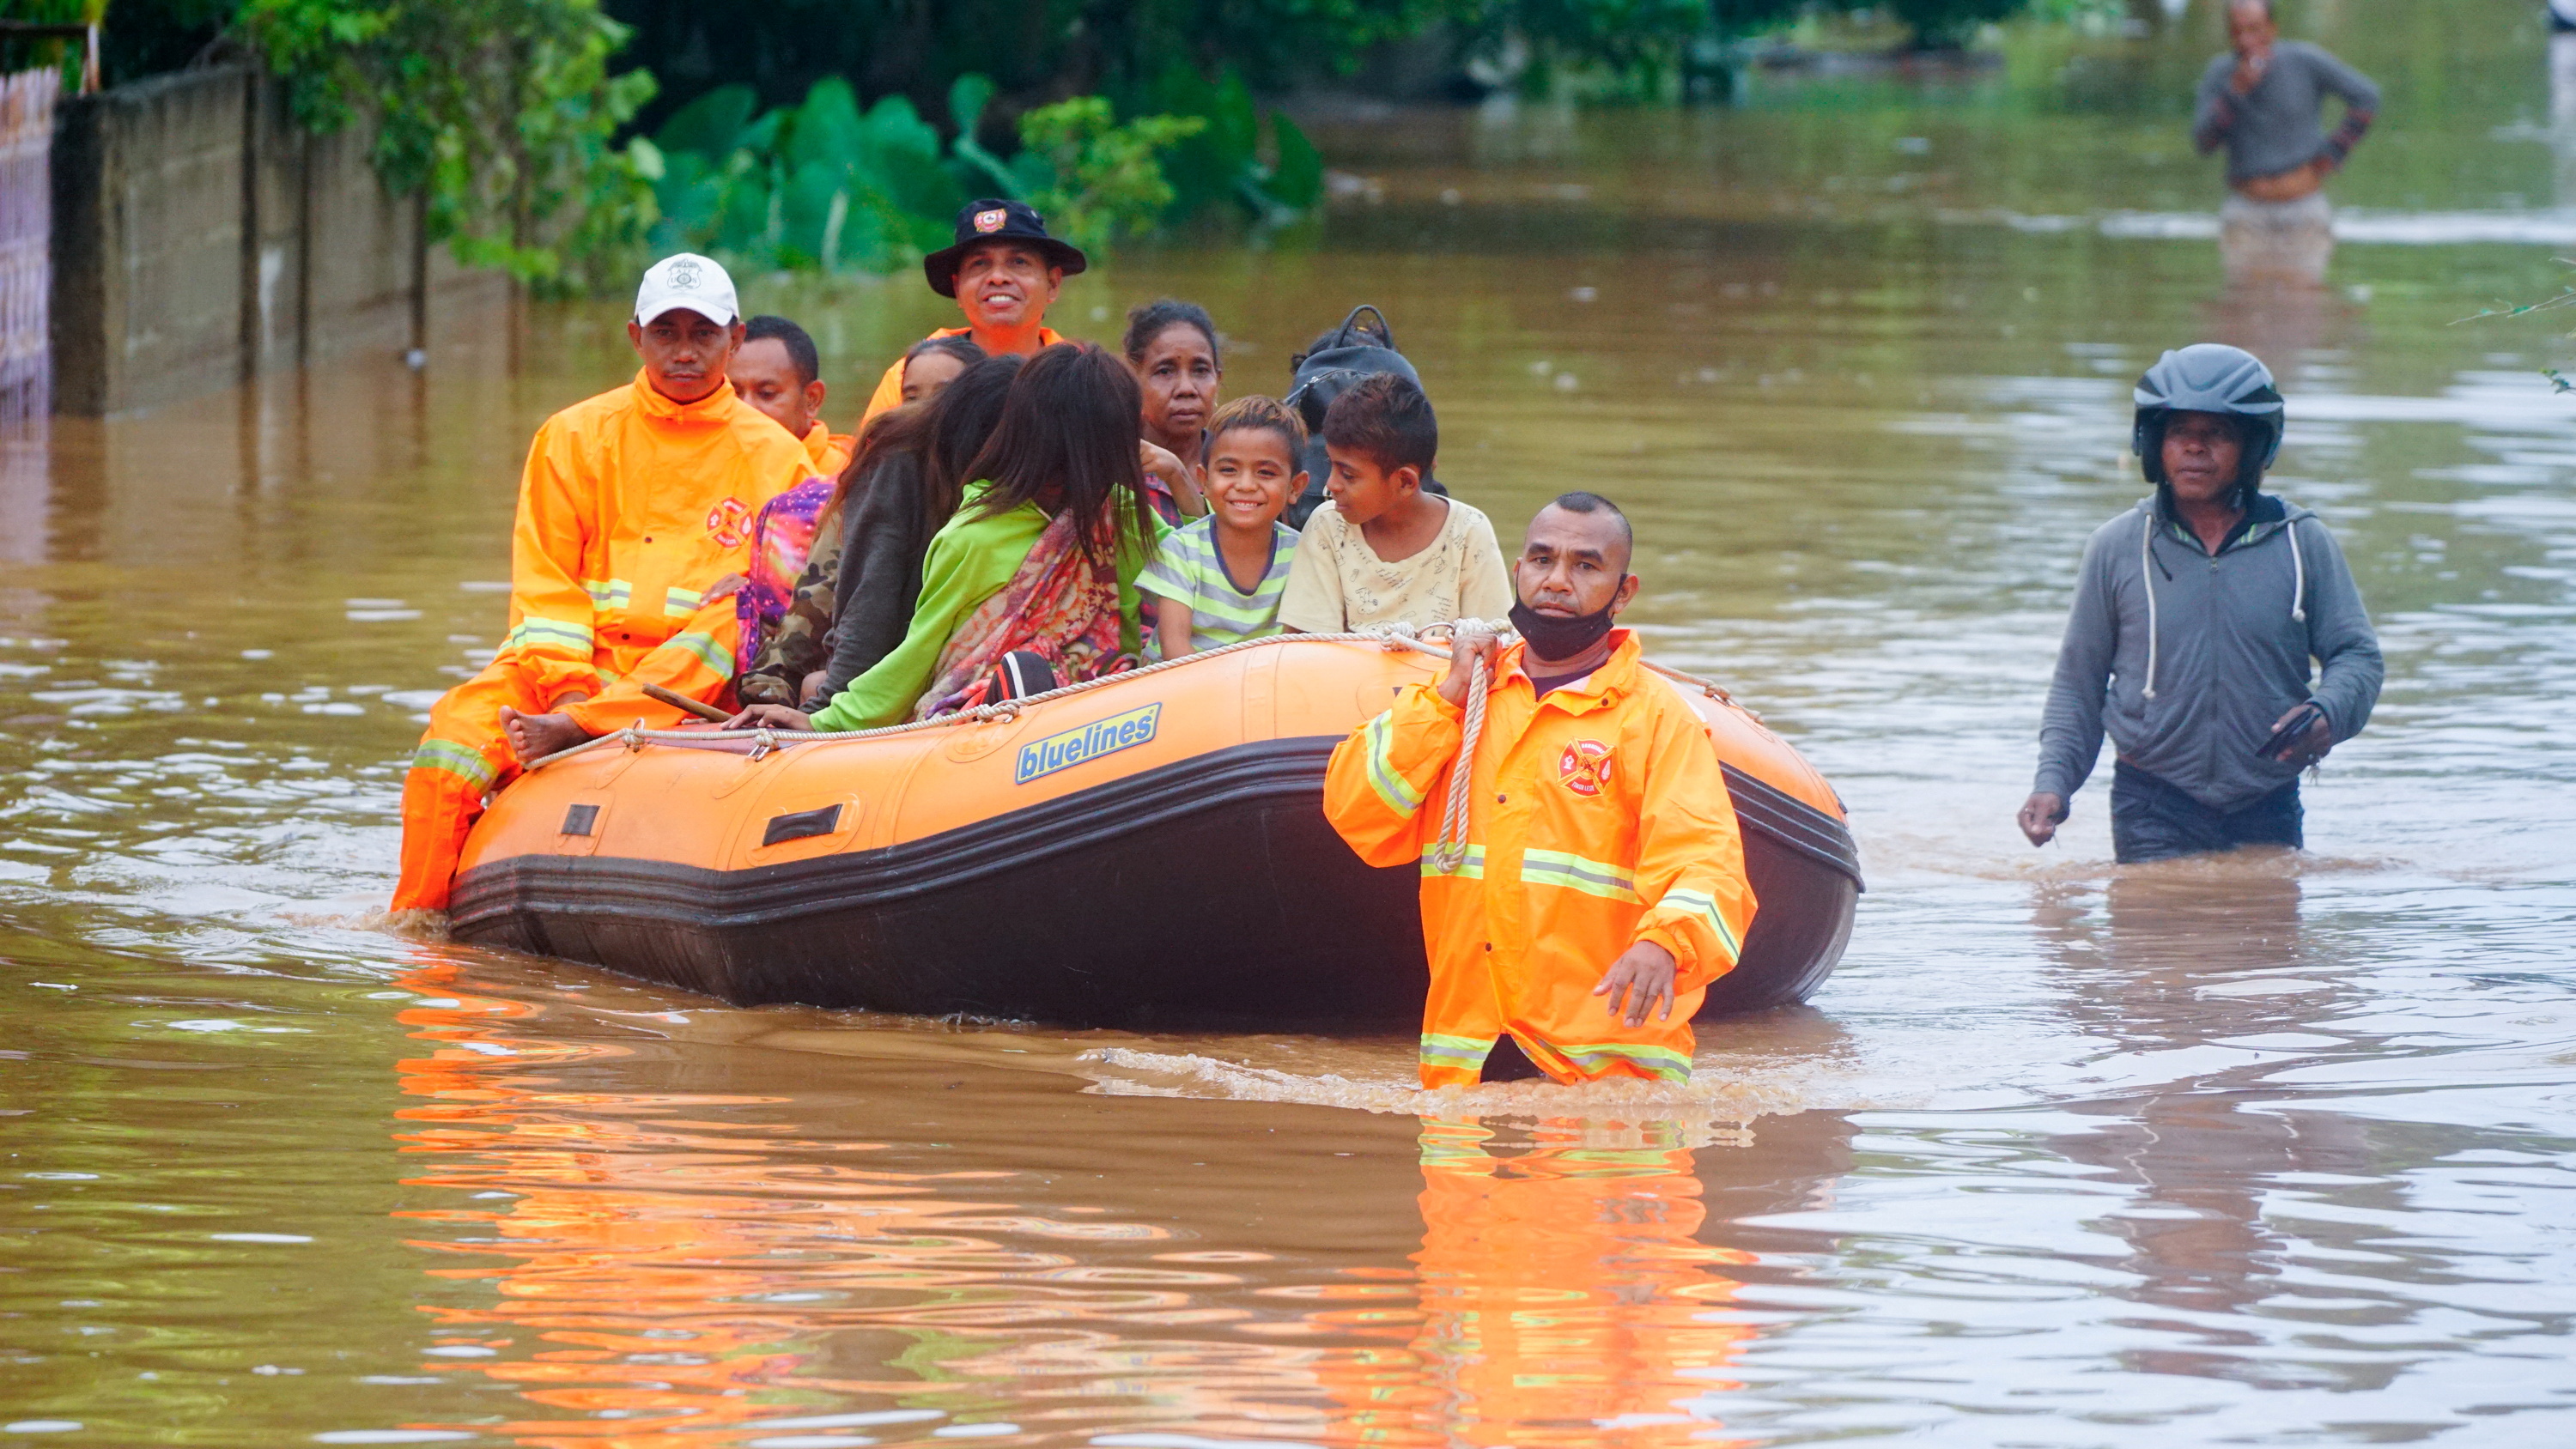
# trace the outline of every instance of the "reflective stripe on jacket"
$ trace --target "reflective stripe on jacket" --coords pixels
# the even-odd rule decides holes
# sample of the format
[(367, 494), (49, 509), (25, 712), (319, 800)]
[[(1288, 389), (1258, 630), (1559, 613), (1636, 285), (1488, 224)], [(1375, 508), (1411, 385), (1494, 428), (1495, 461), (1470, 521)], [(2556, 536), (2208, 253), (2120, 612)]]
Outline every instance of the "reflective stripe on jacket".
[[(1733, 967), (1755, 911), (1731, 800), (1706, 726), (1672, 686), (1642, 667), (1637, 637), (1620, 630), (1611, 658), (1587, 679), (1537, 698), (1516, 645), (1502, 653), (1473, 767), (1465, 860), (1449, 870), (1424, 856), (1439, 830), (1464, 719), (1430, 684), (1412, 686), (1335, 750), (1326, 776), (1325, 812), (1342, 837), (1371, 866), (1422, 864), (1421, 911), (1432, 977), (1419, 1052), (1425, 1087), (1474, 1083), (1498, 1036), (1509, 1032), (1532, 1061), (1561, 1083), (1619, 1075), (1686, 1081), (1694, 1039), (1689, 1023), (1711, 981)], [(1629, 1028), (1591, 992), (1613, 963), (1636, 942), (1656, 942), (1675, 956), (1677, 999), (1669, 1016)]]
[(730, 645), (689, 627), (716, 581), (744, 569), (753, 521), (764, 503), (808, 475), (805, 445), (737, 398), (729, 383), (697, 402), (681, 404), (658, 393), (640, 371), (631, 384), (566, 408), (541, 426), (527, 458), (513, 535), (510, 629), (497, 656), (523, 670), (548, 708), (573, 692), (596, 694), (659, 651), (671, 657), (648, 673), (688, 684), (702, 674), (731, 678)]

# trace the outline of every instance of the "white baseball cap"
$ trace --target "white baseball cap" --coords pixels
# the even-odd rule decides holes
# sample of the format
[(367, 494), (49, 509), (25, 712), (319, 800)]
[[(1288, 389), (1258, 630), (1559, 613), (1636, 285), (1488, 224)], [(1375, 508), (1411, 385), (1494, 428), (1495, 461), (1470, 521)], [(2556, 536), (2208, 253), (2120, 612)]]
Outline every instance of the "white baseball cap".
[(740, 315), (735, 287), (727, 271), (711, 258), (685, 252), (662, 259), (646, 271), (638, 293), (634, 321), (645, 326), (671, 310), (691, 310), (722, 326), (733, 323)]

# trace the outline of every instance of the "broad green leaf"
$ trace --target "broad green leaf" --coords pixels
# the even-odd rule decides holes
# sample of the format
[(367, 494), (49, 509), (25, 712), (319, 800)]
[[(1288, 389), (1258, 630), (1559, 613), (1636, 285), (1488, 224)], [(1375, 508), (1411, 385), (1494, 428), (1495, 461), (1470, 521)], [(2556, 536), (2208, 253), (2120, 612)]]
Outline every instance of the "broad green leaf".
[(796, 168), (779, 194), (779, 261), (791, 267), (830, 267), (835, 260), (826, 244), (826, 230), (839, 230), (831, 226), (836, 197), (844, 197), (847, 168), (835, 162), (815, 161)]
[(711, 230), (710, 247), (745, 254), (766, 254), (771, 236), (771, 189), (765, 168), (742, 167), (726, 180), (720, 203), (720, 211)]
[(845, 79), (834, 75), (817, 81), (793, 116), (783, 138), (782, 159), (792, 171), (823, 162), (845, 169), (856, 161), (861, 151), (863, 126), (852, 89)]
[(1321, 200), (1324, 183), (1324, 164), (1319, 152), (1286, 113), (1274, 112), (1272, 120), (1277, 161), (1264, 187), (1282, 205), (1301, 210), (1311, 209)]
[(951, 86), (948, 99), (951, 123), (961, 137), (971, 141), (979, 128), (983, 112), (995, 91), (994, 83), (982, 74), (969, 73), (958, 76)]
[(1206, 113), (1210, 123), (1207, 133), (1231, 161), (1238, 165), (1250, 164), (1254, 159), (1259, 139), (1259, 116), (1249, 89), (1239, 74), (1228, 68), (1214, 89), (1214, 106)]

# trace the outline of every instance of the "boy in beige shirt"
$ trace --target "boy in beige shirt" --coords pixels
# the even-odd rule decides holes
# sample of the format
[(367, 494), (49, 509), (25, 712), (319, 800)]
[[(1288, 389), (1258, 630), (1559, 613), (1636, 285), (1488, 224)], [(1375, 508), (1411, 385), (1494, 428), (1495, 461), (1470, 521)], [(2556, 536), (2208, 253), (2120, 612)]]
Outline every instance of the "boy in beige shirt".
[(1317, 508), (1305, 526), (1279, 605), (1279, 623), (1293, 630), (1328, 634), (1397, 621), (1423, 627), (1463, 618), (1502, 620), (1514, 602), (1510, 576), (1488, 518), (1473, 507), (1422, 489), (1437, 454), (1437, 422), (1420, 387), (1397, 374), (1381, 374), (1363, 380), (1330, 404), (1322, 429), (1332, 471), (1326, 487), (1331, 500)]

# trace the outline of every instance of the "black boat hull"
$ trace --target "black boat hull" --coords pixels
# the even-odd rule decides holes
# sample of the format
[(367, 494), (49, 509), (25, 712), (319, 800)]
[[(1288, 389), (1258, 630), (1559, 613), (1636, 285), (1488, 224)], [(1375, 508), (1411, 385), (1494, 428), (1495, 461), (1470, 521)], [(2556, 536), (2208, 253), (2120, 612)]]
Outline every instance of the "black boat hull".
[[(743, 1005), (791, 1003), (919, 1015), (1042, 1020), (1078, 1027), (1404, 1028), (1419, 1019), (1428, 980), (1417, 911), (1418, 872), (1364, 866), (1331, 830), (1320, 809), (1322, 771), (1335, 739), (1289, 739), (1219, 751), (901, 846), (733, 871), (583, 855), (523, 855), (479, 866), (458, 879), (449, 917), (455, 939), (599, 964)], [(1702, 1015), (1747, 1011), (1803, 999), (1831, 973), (1847, 939), (1861, 878), (1844, 825), (1730, 768), (1758, 910), (1740, 966), (1712, 988)]]

